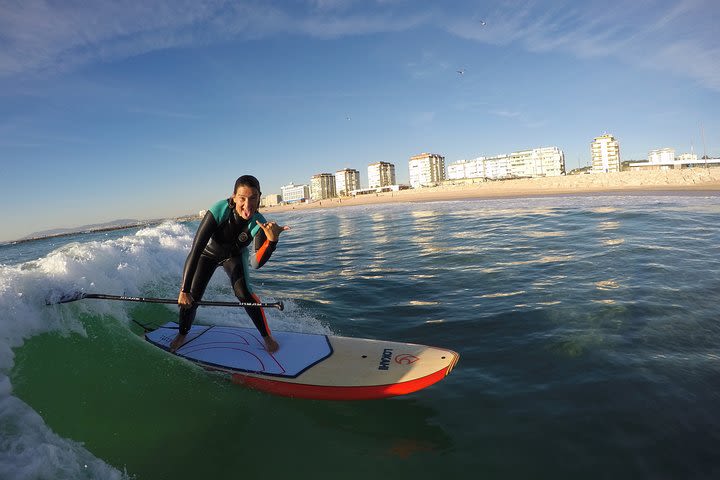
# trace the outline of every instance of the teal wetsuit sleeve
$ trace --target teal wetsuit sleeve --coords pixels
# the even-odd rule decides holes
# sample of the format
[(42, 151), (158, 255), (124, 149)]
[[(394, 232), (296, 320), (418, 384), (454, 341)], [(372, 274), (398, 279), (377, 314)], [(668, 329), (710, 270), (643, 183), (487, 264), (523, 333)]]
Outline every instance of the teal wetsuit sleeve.
[(198, 227), (192, 246), (185, 263), (181, 286), (181, 292), (189, 292), (195, 272), (197, 268), (199, 258), (207, 245), (212, 235), (217, 228), (218, 224), (212, 212), (208, 211)]
[(228, 198), (217, 202), (211, 206), (208, 211), (212, 214), (215, 219), (216, 223), (219, 225), (231, 215), (231, 209)]

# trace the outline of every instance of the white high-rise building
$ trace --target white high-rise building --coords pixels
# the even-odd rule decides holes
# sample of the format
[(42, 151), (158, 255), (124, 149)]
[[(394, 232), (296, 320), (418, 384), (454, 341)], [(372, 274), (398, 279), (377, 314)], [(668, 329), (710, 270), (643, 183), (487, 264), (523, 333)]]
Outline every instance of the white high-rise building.
[(697, 163), (698, 159), (697, 154), (691, 153), (682, 153), (684, 154), (680, 154), (677, 158), (677, 161), (687, 164)]
[(591, 145), (592, 173), (599, 173), (620, 172), (620, 159), (619, 142), (610, 134), (605, 134), (595, 138)]
[(565, 171), (564, 153), (557, 147), (542, 147), (529, 150), (514, 152), (509, 155), (510, 169), (510, 176), (517, 178), (531, 178), (563, 175)]
[(565, 174), (565, 163), (564, 152), (557, 147), (541, 147), (532, 150), (531, 159), (535, 166), (536, 176), (560, 176)]
[(335, 182), (337, 195), (342, 196), (346, 196), (350, 195), (350, 192), (360, 189), (360, 175), (358, 170), (346, 168), (347, 169), (340, 170), (335, 173)]
[(310, 186), (310, 198), (313, 200), (321, 200), (336, 197), (335, 182), (335, 175), (328, 173), (321, 173), (312, 176)]
[(485, 157), (480, 157), (470, 160), (462, 160), (452, 163), (447, 166), (447, 179), (452, 180), (470, 178), (480, 178), (485, 177)]
[(278, 194), (268, 194), (262, 196), (260, 204), (261, 207), (267, 207), (279, 205), (282, 201), (282, 196)]
[(396, 182), (395, 177), (395, 168), (394, 164), (380, 161), (369, 165), (368, 168), (368, 176), (369, 188), (377, 188), (395, 185)]
[(304, 201), (310, 198), (310, 191), (308, 185), (296, 185), (292, 183), (281, 187), (282, 202), (291, 203)]
[(557, 147), (543, 147), (489, 157), (481, 157), (471, 160), (462, 160), (448, 165), (448, 179), (475, 178), (479, 177), (493, 179), (532, 177), (555, 176), (564, 175), (565, 171), (564, 152)]
[(672, 164), (675, 160), (675, 150), (672, 148), (663, 148), (661, 149), (651, 150), (648, 154), (648, 163), (653, 164)]
[(409, 179), (411, 187), (416, 188), (424, 186), (431, 186), (441, 182), (445, 179), (445, 159), (442, 155), (427, 153), (423, 153), (418, 155), (411, 157), (409, 161)]
[(510, 155), (495, 155), (497, 156), (486, 157), (484, 164), (485, 178), (494, 179), (499, 179), (510, 178), (512, 175), (512, 171), (510, 163)]

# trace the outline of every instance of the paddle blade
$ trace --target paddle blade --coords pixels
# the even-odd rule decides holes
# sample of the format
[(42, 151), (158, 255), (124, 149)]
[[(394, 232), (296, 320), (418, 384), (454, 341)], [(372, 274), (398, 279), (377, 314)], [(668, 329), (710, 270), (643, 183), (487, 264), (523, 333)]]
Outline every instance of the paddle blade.
[(67, 303), (71, 302), (85, 298), (85, 293), (78, 291), (67, 293), (52, 291), (46, 298), (46, 305), (50, 305), (62, 303)]

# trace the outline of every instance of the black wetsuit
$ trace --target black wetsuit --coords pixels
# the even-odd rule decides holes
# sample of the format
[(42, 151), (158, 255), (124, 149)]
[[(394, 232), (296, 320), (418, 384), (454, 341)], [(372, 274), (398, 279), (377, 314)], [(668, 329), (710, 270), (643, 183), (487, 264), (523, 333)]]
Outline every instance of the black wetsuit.
[[(262, 267), (275, 249), (277, 242), (268, 241), (264, 232), (256, 222), (266, 223), (265, 217), (256, 212), (248, 221), (237, 215), (231, 198), (216, 203), (208, 211), (200, 223), (184, 268), (181, 291), (190, 294), (195, 302), (201, 300), (212, 275), (218, 266), (222, 266), (230, 278), (235, 295), (242, 302), (259, 302), (258, 297), (252, 293), (248, 280), (248, 270), (250, 266), (256, 269)], [(260, 307), (245, 307), (246, 311), (263, 337), (269, 336), (270, 332), (263, 312)], [(187, 334), (195, 317), (197, 305), (189, 307), (181, 307), (179, 316), (180, 334)], [(252, 244), (253, 249), (252, 256), (249, 249)]]

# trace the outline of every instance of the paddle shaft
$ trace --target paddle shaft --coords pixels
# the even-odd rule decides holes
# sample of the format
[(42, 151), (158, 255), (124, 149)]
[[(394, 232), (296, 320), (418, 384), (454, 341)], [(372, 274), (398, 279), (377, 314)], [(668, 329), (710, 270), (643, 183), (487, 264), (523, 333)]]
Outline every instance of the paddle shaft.
[[(136, 297), (120, 295), (82, 293), (75, 298), (70, 299), (65, 301), (72, 301), (82, 299), (97, 299), (114, 300), (134, 302), (172, 304), (178, 304), (177, 300), (169, 299), (146, 297)], [(255, 307), (272, 308), (277, 308), (282, 311), (284, 307), (283, 302), (267, 303), (239, 302), (203, 301), (197, 301), (195, 305), (206, 306)], [(60, 303), (66, 303), (61, 300)]]

